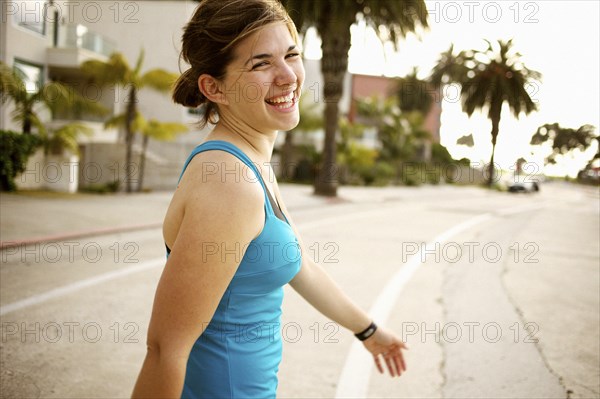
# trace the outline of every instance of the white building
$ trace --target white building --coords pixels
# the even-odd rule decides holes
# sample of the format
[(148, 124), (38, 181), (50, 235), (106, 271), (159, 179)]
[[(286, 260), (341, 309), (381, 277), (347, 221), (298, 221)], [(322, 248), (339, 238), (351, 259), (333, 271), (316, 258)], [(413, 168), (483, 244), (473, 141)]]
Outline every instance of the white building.
[[(88, 98), (99, 101), (115, 114), (122, 112), (125, 98), (123, 92), (110, 89), (102, 89), (87, 81), (79, 71), (79, 64), (90, 59), (106, 60), (113, 51), (122, 52), (133, 67), (142, 49), (146, 52), (142, 72), (158, 67), (174, 72), (179, 71), (179, 48), (182, 29), (198, 3), (190, 1), (137, 1), (133, 2), (25, 0), (13, 1), (1, 0), (0, 60), (22, 72), (27, 78), (27, 86), (33, 91), (47, 81), (61, 81)], [(84, 122), (94, 130), (93, 137), (82, 137), (80, 158), (72, 154), (44, 155), (41, 151), (33, 156), (27, 171), (16, 180), (20, 188), (44, 188), (75, 192), (78, 185), (101, 184), (124, 178), (124, 147), (117, 131), (103, 129), (103, 118), (69, 113), (51, 116), (47, 112), (44, 116), (49, 126), (76, 120)], [(146, 187), (172, 189), (185, 158), (202, 137), (194, 128), (195, 117), (186, 109), (173, 103), (168, 96), (143, 89), (139, 94), (139, 111), (148, 118), (189, 124), (191, 132), (180, 137), (175, 143), (150, 143), (145, 177)], [(12, 103), (7, 103), (0, 109), (0, 130), (21, 130), (10, 118)], [(134, 150), (134, 164), (139, 158), (139, 145)]]

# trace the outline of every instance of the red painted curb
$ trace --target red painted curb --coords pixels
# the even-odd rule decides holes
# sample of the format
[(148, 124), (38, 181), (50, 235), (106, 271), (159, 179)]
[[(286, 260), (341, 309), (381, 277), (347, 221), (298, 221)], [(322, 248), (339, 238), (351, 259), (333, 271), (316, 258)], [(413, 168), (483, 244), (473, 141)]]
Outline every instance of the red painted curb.
[(30, 239), (0, 242), (0, 250), (47, 242), (56, 242), (65, 241), (70, 239), (104, 235), (140, 230), (158, 228), (162, 226), (162, 222), (153, 223), (118, 227), (113, 227), (100, 229), (88, 230), (70, 233), (58, 234), (50, 236), (36, 237)]

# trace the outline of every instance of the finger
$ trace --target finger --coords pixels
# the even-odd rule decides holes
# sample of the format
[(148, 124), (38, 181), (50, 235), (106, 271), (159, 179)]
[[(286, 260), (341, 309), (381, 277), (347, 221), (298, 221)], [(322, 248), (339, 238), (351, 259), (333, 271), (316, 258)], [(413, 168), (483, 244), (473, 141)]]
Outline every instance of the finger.
[(399, 377), (405, 369), (403, 364), (403, 360), (401, 352), (398, 356), (394, 356), (394, 358), (393, 358), (396, 368), (398, 371)]
[(379, 373), (383, 374), (384, 370), (383, 369), (379, 358), (377, 357), (379, 356), (374, 356), (374, 360), (376, 365), (379, 372)]
[(403, 371), (406, 371), (407, 367), (406, 368), (406, 363), (403, 355), (401, 351), (399, 354), (399, 360)]
[(384, 359), (385, 361), (389, 372), (392, 377), (396, 375), (394, 367), (392, 362), (390, 358), (386, 356), (384, 356)]

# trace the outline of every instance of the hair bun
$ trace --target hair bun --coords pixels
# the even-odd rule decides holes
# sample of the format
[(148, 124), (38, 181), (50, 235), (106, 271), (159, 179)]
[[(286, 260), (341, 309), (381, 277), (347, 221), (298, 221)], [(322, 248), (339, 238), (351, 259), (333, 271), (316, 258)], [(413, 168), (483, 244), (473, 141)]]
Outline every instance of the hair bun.
[(177, 103), (189, 107), (195, 108), (202, 104), (206, 99), (199, 89), (197, 83), (197, 79), (193, 79), (194, 71), (191, 67), (183, 73), (177, 80), (174, 86), (172, 98)]

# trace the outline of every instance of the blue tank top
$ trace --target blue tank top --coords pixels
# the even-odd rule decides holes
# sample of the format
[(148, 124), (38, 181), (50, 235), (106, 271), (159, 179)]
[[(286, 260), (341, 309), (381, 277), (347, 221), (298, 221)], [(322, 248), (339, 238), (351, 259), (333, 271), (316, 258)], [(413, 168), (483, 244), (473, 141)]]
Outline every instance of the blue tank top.
[[(236, 272), (222, 297), (214, 315), (203, 333), (194, 344), (188, 360), (182, 398), (275, 398), (278, 381), (277, 375), (282, 352), (280, 317), (283, 297), (283, 287), (300, 271), (301, 259), (299, 243), (287, 220), (281, 220), (276, 216), (269, 200), (268, 191), (256, 166), (239, 148), (225, 141), (207, 141), (194, 149), (184, 165), (183, 172), (194, 156), (203, 151), (218, 150), (227, 152), (238, 158), (254, 172), (256, 181), (260, 183), (264, 192), (264, 204), (265, 220), (263, 230), (247, 247)], [(254, 178), (241, 173), (241, 178)]]

